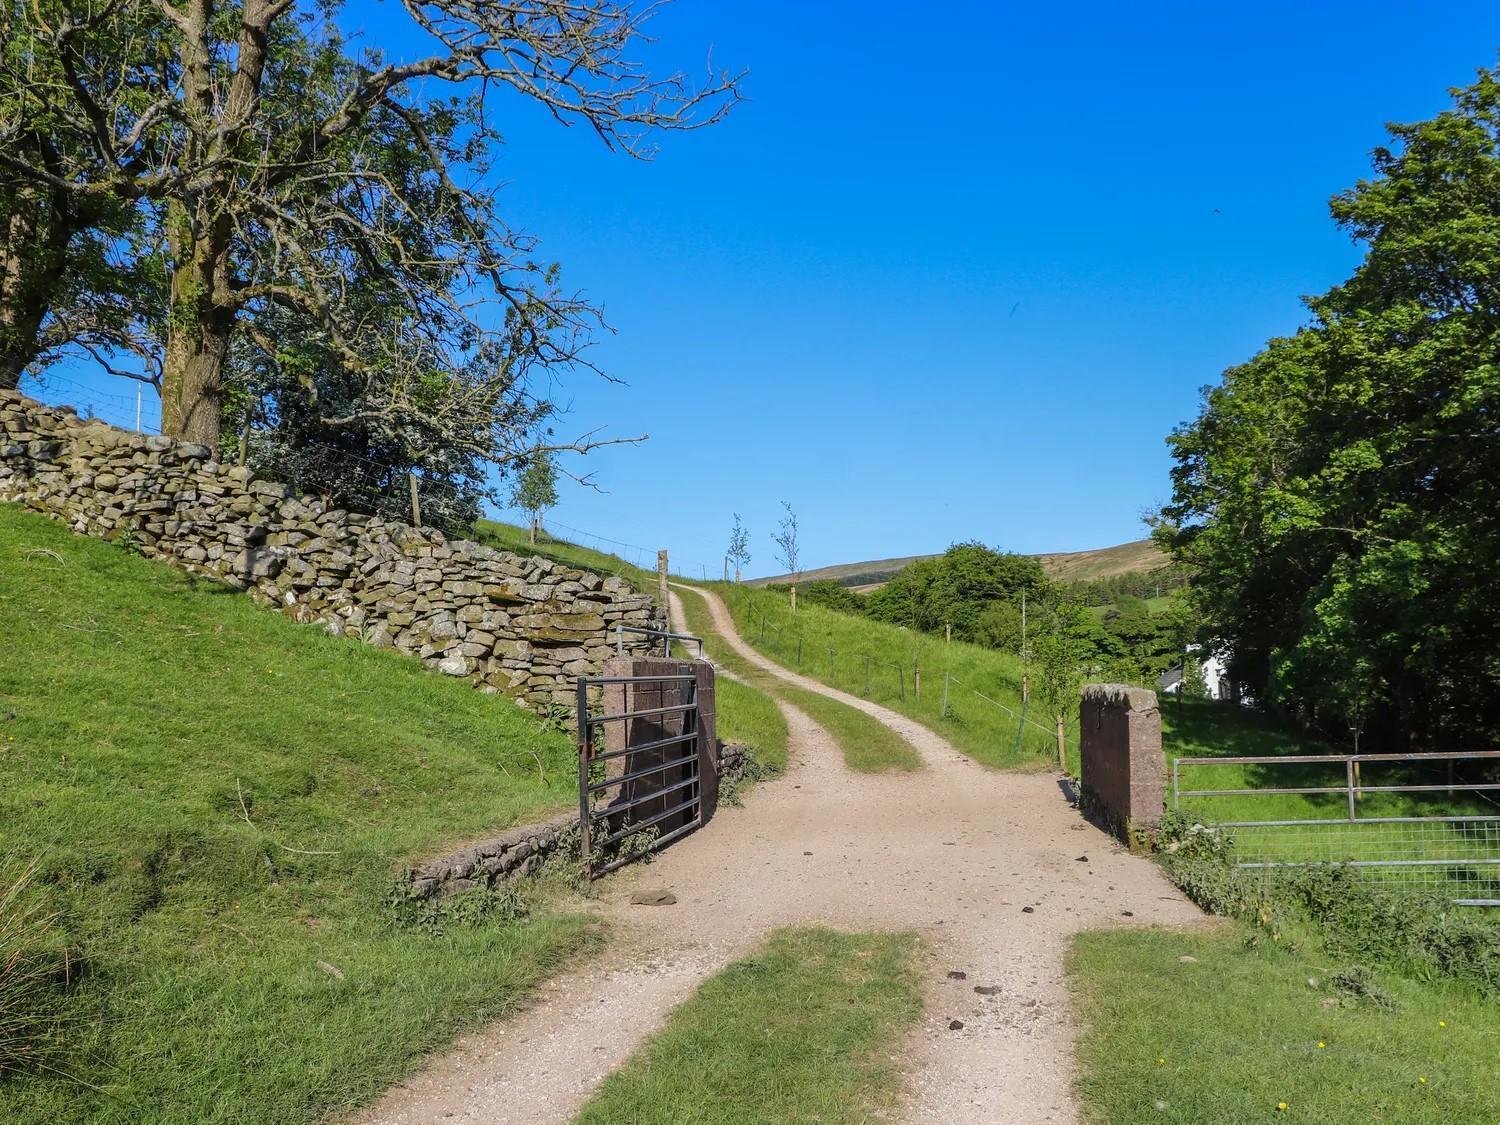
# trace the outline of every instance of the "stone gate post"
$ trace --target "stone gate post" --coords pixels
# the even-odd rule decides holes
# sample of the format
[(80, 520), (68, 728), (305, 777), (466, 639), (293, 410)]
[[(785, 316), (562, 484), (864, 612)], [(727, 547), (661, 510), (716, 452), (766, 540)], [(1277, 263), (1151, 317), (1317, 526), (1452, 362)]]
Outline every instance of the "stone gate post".
[(1148, 848), (1150, 832), (1159, 824), (1163, 812), (1166, 768), (1161, 736), (1161, 717), (1155, 692), (1118, 684), (1097, 684), (1084, 687), (1080, 707), (1080, 762), (1082, 801), (1085, 811), (1097, 817), (1136, 852)]

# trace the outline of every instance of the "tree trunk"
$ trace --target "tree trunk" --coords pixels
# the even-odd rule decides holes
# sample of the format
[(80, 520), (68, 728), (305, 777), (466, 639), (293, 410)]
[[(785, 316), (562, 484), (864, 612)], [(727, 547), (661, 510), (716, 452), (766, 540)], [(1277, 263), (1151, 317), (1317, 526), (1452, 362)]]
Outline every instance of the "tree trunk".
[(205, 322), (194, 329), (184, 328), (169, 331), (163, 371), (162, 431), (167, 435), (217, 449), (220, 436), (220, 398), (224, 366), (228, 353), (230, 321), (221, 324)]
[(4, 203), (8, 217), (0, 234), (0, 389), (17, 389), (22, 373), (39, 355), (41, 329), (62, 276), (67, 247), (74, 229), (70, 216), (59, 195), (23, 187), (10, 192)]
[(171, 279), (171, 305), (162, 376), (162, 433), (217, 449), (220, 437), (221, 389), (236, 312), (229, 298), (228, 261), (230, 222), (226, 215), (207, 216), (202, 205), (190, 220), (179, 205), (168, 208), (175, 263)]
[(537, 514), (532, 513), (530, 523), (530, 545), (534, 547), (536, 544), (538, 519)]

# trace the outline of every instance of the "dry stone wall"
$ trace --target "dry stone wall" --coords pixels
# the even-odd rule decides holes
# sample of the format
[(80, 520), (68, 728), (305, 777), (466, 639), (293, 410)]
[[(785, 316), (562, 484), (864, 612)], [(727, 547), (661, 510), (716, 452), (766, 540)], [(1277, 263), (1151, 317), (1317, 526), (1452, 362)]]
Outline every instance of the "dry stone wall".
[[(658, 625), (658, 609), (621, 579), (571, 569), (540, 558), (520, 556), (374, 516), (344, 511), (216, 460), (210, 448), (79, 419), (70, 409), (47, 407), (13, 391), (0, 390), (0, 501), (11, 501), (62, 520), (76, 533), (129, 542), (144, 554), (229, 583), (300, 621), (319, 622), (329, 631), (411, 654), (442, 673), (470, 679), (483, 689), (507, 694), (538, 710), (571, 703), (574, 676), (597, 673), (613, 650), (615, 625)], [(645, 651), (647, 639), (626, 633), (626, 651)]]

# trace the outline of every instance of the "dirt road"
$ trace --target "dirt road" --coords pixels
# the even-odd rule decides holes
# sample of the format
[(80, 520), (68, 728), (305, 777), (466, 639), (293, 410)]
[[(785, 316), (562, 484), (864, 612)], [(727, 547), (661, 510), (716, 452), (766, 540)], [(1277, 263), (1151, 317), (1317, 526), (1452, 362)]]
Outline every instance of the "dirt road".
[[(618, 935), (602, 958), (554, 981), (526, 1012), (469, 1036), (357, 1119), (369, 1123), (483, 1122), (533, 1125), (570, 1120), (603, 1076), (620, 1064), (706, 976), (754, 947), (766, 930), (789, 924), (823, 924), (853, 930), (917, 930), (927, 940), (927, 1007), (905, 1055), (911, 1062), (901, 1118), (910, 1122), (1076, 1122), (1071, 1086), (1073, 1036), (1062, 968), (1069, 935), (1080, 929), (1115, 925), (1190, 924), (1202, 917), (1154, 868), (1079, 819), (1049, 774), (994, 773), (972, 762), (931, 731), (887, 709), (787, 672), (744, 644), (720, 600), (696, 589), (689, 596), (706, 596), (719, 632), (742, 656), (791, 682), (844, 700), (900, 732), (923, 757), (925, 769), (893, 776), (852, 774), (829, 737), (802, 712), (783, 704), (790, 730), (791, 764), (785, 777), (752, 790), (742, 808), (724, 809), (706, 829), (607, 882), (598, 907)], [(630, 906), (632, 890), (669, 887), (680, 900), (673, 906)], [(999, 987), (994, 995), (977, 995), (974, 986)]]

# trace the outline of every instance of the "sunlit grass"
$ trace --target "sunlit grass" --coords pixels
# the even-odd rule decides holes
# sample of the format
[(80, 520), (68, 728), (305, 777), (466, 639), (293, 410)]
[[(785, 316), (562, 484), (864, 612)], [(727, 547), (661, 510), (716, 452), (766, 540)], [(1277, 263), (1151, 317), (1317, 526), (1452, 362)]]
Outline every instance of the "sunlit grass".
[(1197, 1125), (1281, 1120), (1342, 1125), (1353, 1122), (1474, 1123), (1500, 1121), (1500, 1088), (1494, 1081), (1494, 1044), (1500, 1041), (1500, 1008), (1460, 984), (1418, 983), (1390, 973), (1373, 978), (1390, 1000), (1389, 1008), (1336, 990), (1329, 977), (1346, 966), (1317, 951), (1292, 951), (1270, 943), (1249, 947), (1243, 927), (1229, 925), (1214, 934), (1132, 930), (1082, 933), (1075, 940), (1068, 963), (1075, 1004), (1087, 1027), (1079, 1046), (1079, 1088), (1091, 1121), (1119, 1125), (1156, 1121)]
[(575, 798), (575, 752), (566, 734), (545, 729), (510, 702), (424, 670), (418, 662), (290, 622), (240, 594), (68, 531), (43, 518), (0, 504), (0, 849), (16, 863), (37, 862), (32, 889), (57, 920), (58, 939), (82, 955), (72, 982), (56, 994), (71, 1039), (61, 1065), (88, 1085), (43, 1071), (0, 1080), (0, 1121), (312, 1121), (373, 1096), (456, 1031), (507, 1011), (587, 938), (581, 917), (540, 912), (530, 921), (494, 919), (432, 931), (399, 925), (384, 903), (400, 864), (568, 807)]
[(914, 935), (846, 934), (824, 929), (790, 929), (774, 933), (761, 951), (724, 969), (674, 1012), (665, 1027), (604, 1083), (577, 1119), (580, 1125), (779, 1125), (794, 1122), (852, 1125), (883, 1119), (898, 1090), (899, 1040), (921, 1011), (916, 958), (918, 942)]

